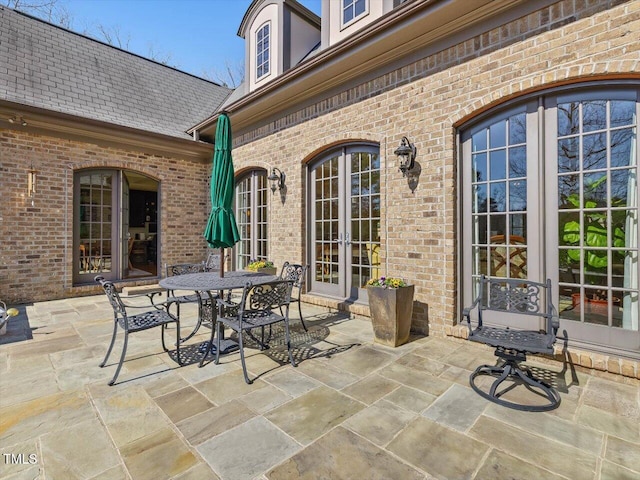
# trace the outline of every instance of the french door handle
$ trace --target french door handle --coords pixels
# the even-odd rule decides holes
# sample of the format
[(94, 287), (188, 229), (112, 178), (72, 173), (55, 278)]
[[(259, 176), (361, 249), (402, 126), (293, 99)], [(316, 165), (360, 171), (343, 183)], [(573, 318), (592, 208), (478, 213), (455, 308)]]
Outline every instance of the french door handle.
[(350, 237), (349, 233), (346, 233), (345, 238), (345, 245), (349, 245), (351, 244)]
[(338, 237), (337, 241), (338, 245), (342, 245), (343, 241), (343, 235), (341, 232), (338, 236)]

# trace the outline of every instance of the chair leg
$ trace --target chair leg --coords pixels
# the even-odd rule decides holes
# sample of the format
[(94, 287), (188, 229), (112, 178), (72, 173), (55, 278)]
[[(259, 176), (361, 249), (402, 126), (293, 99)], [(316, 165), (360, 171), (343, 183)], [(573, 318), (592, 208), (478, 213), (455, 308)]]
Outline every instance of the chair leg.
[(301, 308), (301, 302), (299, 298), (297, 302), (298, 304), (300, 320), (302, 324), (305, 331), (305, 332), (308, 331), (308, 330), (304, 321)]
[(287, 347), (290, 362), (293, 367), (297, 367), (297, 366), (293, 358), (291, 350), (291, 345), (289, 327), (289, 322), (285, 320), (285, 336)]
[[(199, 364), (199, 368), (203, 367), (205, 360), (209, 353), (212, 349), (214, 338), (214, 334), (219, 328), (219, 324), (217, 321), (215, 327), (212, 324), (211, 329), (210, 338), (207, 343), (205, 351), (201, 359)], [(217, 347), (217, 351), (219, 351), (220, 346), (218, 341)], [(216, 365), (218, 362), (218, 357), (220, 356), (216, 355)], [(218, 337), (219, 339), (219, 332)]]
[(113, 378), (112, 379), (108, 384), (109, 386), (113, 386), (120, 372), (125, 357), (128, 344), (128, 333), (129, 332), (125, 331), (125, 335), (123, 347), (119, 363), (116, 369), (116, 371)]
[[(178, 363), (178, 364), (182, 366), (182, 363), (180, 355), (180, 324), (178, 320), (176, 323), (176, 355)], [(164, 331), (163, 333), (163, 340), (164, 338)]]
[(117, 321), (114, 321), (114, 328), (110, 344), (108, 348), (104, 359), (102, 363), (98, 364), (101, 368), (105, 366), (108, 359), (112, 351), (115, 341), (117, 330), (118, 324), (117, 326)]
[(221, 338), (220, 326), (220, 322), (216, 322), (216, 354), (214, 363), (217, 365), (218, 363), (219, 365), (219, 360), (221, 344), (220, 338)]
[(239, 348), (240, 350), (241, 362), (243, 370), (244, 377), (247, 384), (251, 384), (254, 382), (253, 381), (249, 379), (247, 372), (244, 353), (243, 342), (243, 333), (241, 330), (239, 333), (238, 331)]

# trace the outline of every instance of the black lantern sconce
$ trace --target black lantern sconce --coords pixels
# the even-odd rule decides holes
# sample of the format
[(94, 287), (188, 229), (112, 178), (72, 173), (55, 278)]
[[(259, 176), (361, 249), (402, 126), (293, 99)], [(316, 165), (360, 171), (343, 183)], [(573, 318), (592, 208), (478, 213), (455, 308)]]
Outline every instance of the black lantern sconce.
[(273, 167), (271, 173), (268, 177), (268, 180), (272, 182), (271, 187), (270, 187), (273, 194), (277, 190), (282, 191), (285, 187), (285, 183), (286, 175), (282, 171), (275, 167)]
[(398, 158), (400, 162), (399, 170), (402, 172), (403, 176), (406, 176), (408, 171), (414, 168), (414, 162), (416, 154), (416, 147), (410, 142), (406, 136), (403, 137), (399, 146), (394, 152), (394, 153)]

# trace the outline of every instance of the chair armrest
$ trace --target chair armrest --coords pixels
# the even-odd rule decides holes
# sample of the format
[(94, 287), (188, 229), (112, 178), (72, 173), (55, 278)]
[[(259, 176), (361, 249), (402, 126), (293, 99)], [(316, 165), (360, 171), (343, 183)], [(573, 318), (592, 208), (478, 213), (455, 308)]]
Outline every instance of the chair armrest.
[[(467, 325), (470, 335), (472, 332), (471, 322), (470, 315), (471, 311), (477, 308), (480, 302), (480, 297), (477, 297), (474, 301), (470, 306), (463, 309), (462, 314), (463, 318), (466, 318)], [(481, 319), (480, 322), (481, 324)]]

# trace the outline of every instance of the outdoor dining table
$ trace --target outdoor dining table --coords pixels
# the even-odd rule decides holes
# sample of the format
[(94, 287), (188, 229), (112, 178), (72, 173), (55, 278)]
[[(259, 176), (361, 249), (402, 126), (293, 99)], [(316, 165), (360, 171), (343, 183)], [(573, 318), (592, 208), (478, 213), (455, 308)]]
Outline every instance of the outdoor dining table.
[[(248, 271), (229, 271), (221, 277), (218, 272), (204, 272), (170, 276), (160, 280), (159, 285), (168, 290), (190, 290), (197, 293), (201, 304), (200, 312), (204, 310), (207, 296), (211, 303), (212, 313), (212, 328), (215, 328), (215, 318), (213, 308), (217, 296), (211, 292), (220, 292), (221, 299), (224, 291), (230, 291), (236, 289), (243, 289), (248, 282), (254, 285), (266, 283), (279, 279), (276, 275), (272, 275)], [(221, 354), (230, 353), (239, 347), (235, 341), (221, 338)], [(203, 322), (200, 314), (193, 332), (185, 338), (189, 338), (197, 332)]]

